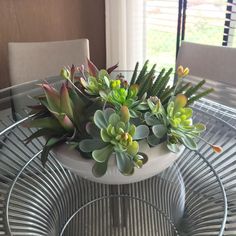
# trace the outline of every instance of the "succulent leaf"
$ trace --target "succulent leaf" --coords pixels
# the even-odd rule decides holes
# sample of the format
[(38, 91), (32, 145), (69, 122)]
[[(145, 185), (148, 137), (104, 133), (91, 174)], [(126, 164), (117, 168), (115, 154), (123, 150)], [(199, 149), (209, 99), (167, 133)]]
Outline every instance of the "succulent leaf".
[(148, 140), (149, 145), (154, 146), (158, 145), (160, 143), (160, 139), (158, 138), (154, 135), (151, 135), (147, 137), (147, 142)]
[(83, 139), (83, 140), (79, 142), (79, 149), (83, 152), (91, 152), (97, 149), (100, 149), (106, 146), (106, 145), (108, 145), (101, 141), (103, 140), (96, 138), (98, 139)]
[(101, 110), (97, 110), (94, 115), (94, 121), (98, 128), (99, 127), (100, 129), (105, 128), (106, 128), (108, 124), (106, 119), (105, 118), (104, 114)]
[(109, 144), (110, 145), (108, 145), (103, 148), (98, 150), (94, 150), (92, 153), (92, 158), (93, 156), (94, 160), (101, 163), (106, 162), (111, 155), (113, 151), (113, 146)]
[(60, 97), (59, 93), (50, 85), (45, 83), (41, 85), (44, 90), (48, 104), (51, 110), (60, 112)]
[(132, 174), (134, 169), (134, 165), (133, 165), (132, 161), (125, 152), (116, 152), (116, 158), (117, 166), (120, 172), (124, 175), (130, 175)]
[(51, 117), (44, 117), (46, 118), (41, 118), (35, 119), (25, 123), (25, 127), (29, 127), (30, 129), (30, 127), (41, 128), (46, 128), (56, 130), (61, 129), (61, 125), (60, 124), (55, 118)]
[(87, 60), (89, 72), (92, 76), (96, 77), (99, 71), (97, 67), (93, 64), (93, 62), (88, 59)]
[(133, 137), (134, 140), (138, 140), (143, 139), (147, 137), (148, 137), (149, 133), (149, 129), (148, 126), (144, 125), (140, 125), (136, 127), (136, 131), (134, 136)]
[(69, 118), (73, 120), (73, 112), (72, 103), (69, 95), (68, 90), (64, 82), (61, 87), (60, 96), (60, 108), (61, 108), (60, 112), (67, 114), (69, 117)]
[(139, 145), (137, 141), (133, 141), (131, 145), (129, 145), (127, 149), (127, 153), (131, 155), (131, 156), (135, 156), (138, 152), (139, 148)]
[(101, 163), (99, 162), (95, 162), (95, 163), (92, 169), (92, 172), (94, 176), (99, 178), (100, 177), (101, 177), (106, 173), (107, 169), (107, 164), (108, 162), (106, 161)]
[(158, 138), (160, 139), (161, 138), (167, 133), (167, 127), (165, 125), (161, 124), (157, 124), (157, 125), (152, 126), (152, 130), (154, 135)]
[(168, 141), (167, 145), (168, 149), (173, 152), (176, 153), (180, 151), (179, 146), (178, 144), (169, 143)]

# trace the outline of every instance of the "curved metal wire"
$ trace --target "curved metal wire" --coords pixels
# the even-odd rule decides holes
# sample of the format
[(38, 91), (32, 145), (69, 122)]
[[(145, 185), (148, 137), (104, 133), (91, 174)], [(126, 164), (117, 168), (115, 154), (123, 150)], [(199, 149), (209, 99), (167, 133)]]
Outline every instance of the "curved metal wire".
[[(87, 229), (77, 226), (86, 225), (90, 222), (95, 225), (87, 235), (111, 235), (106, 223), (110, 215), (105, 215), (104, 220), (99, 214), (105, 209), (111, 209), (114, 219), (115, 235), (153, 235), (156, 226), (163, 230), (159, 235), (169, 235), (163, 233), (171, 227), (158, 220), (157, 214), (144, 207), (145, 202), (152, 204), (167, 216), (176, 228), (179, 235), (236, 235), (236, 144), (235, 140), (236, 134), (235, 126), (236, 122), (236, 112), (227, 109), (218, 111), (218, 107), (214, 104), (209, 106), (209, 102), (196, 103), (194, 107), (196, 114), (195, 122), (205, 122), (208, 126), (203, 138), (224, 147), (224, 152), (219, 155), (214, 154), (210, 148), (203, 142), (199, 141), (199, 153), (186, 150), (182, 156), (177, 162), (177, 164), (155, 177), (142, 182), (129, 185), (115, 187), (93, 183), (82, 179), (63, 168), (52, 155), (45, 169), (43, 169), (38, 156), (42, 148), (43, 140), (39, 138), (26, 146), (23, 141), (33, 131), (19, 126), (21, 121), (15, 123), (10, 117), (0, 122), (1, 127), (6, 127), (0, 134), (0, 235), (58, 235), (65, 228), (65, 235), (71, 236), (76, 235), (86, 236), (83, 231)], [(135, 201), (131, 201), (129, 211), (123, 211), (127, 206), (127, 201), (120, 203), (116, 201), (100, 201), (88, 207), (89, 211), (81, 211), (82, 217), (75, 216), (68, 225), (68, 221), (73, 214), (91, 201), (117, 195), (142, 199), (138, 205)], [(142, 216), (146, 219), (145, 224), (141, 221), (138, 233), (134, 226), (130, 232), (125, 225)], [(123, 212), (123, 217), (117, 217), (116, 211)], [(228, 201), (228, 219), (227, 217), (227, 203)]]
[[(125, 195), (142, 199), (143, 203), (130, 202), (130, 209), (122, 219), (126, 219), (129, 224), (137, 215), (148, 219), (136, 235), (151, 235), (154, 224), (164, 231), (168, 229), (159, 221), (157, 216), (152, 218), (148, 217), (148, 211), (144, 206), (148, 202), (158, 208), (168, 216), (180, 235), (223, 235), (223, 230), (225, 226), (227, 202), (226, 203), (224, 188), (217, 173), (212, 167), (209, 159), (203, 159), (201, 155), (187, 150), (178, 162), (178, 166), (173, 166), (160, 175), (142, 182), (124, 186), (113, 187), (89, 182), (80, 178), (66, 170), (65, 171), (52, 155), (47, 166), (44, 170), (37, 155), (42, 147), (42, 139), (35, 140), (26, 147), (23, 140), (33, 131), (14, 125), (9, 129), (1, 132), (4, 139), (2, 140), (0, 172), (1, 191), (3, 198), (3, 203), (7, 203), (8, 210), (3, 215), (5, 232), (8, 226), (11, 235), (58, 235), (73, 213), (89, 202), (105, 196), (118, 195)], [(120, 211), (121, 207), (127, 207), (127, 203), (118, 204), (114, 202), (109, 205), (106, 201), (90, 208), (90, 214), (82, 213), (81, 226), (88, 220), (95, 225), (93, 230), (99, 230), (105, 234), (107, 231), (105, 219), (99, 223), (94, 218), (90, 219), (87, 216), (98, 215), (101, 210), (111, 208), (113, 212)], [(75, 218), (67, 227), (65, 236), (79, 235), (86, 236), (78, 227), (79, 218)], [(115, 224), (119, 235), (131, 235), (121, 218), (116, 218)], [(210, 157), (209, 150), (203, 154)], [(212, 134), (213, 128), (209, 130), (208, 136)], [(3, 126), (10, 125), (2, 120)], [(137, 205), (140, 209), (136, 213)], [(9, 195), (9, 186), (12, 187)]]
[[(179, 235), (177, 228), (166, 213), (159, 209), (153, 204), (147, 201), (140, 198), (122, 194), (117, 195), (103, 196), (86, 203), (73, 213), (67, 221), (60, 232), (60, 236), (63, 236), (67, 228), (73, 219), (80, 213), (87, 208), (93, 204), (99, 204), (100, 201), (107, 200), (114, 200), (118, 203), (123, 202), (128, 208), (118, 209), (124, 214), (119, 215), (124, 217), (128, 213), (127, 211), (129, 208), (130, 202), (127, 202), (127, 200), (134, 201), (136, 206), (142, 206), (140, 210), (145, 214), (141, 215), (143, 221), (151, 221), (154, 217), (154, 213), (158, 214), (156, 217), (157, 221), (155, 225), (155, 230), (148, 230), (149, 232), (148, 236), (155, 235), (159, 235), (160, 233), (167, 236), (170, 235)], [(128, 226), (128, 222), (125, 222), (126, 232), (128, 229), (130, 234), (136, 233), (137, 236), (137, 231), (139, 231), (142, 226), (140, 226), (140, 218), (132, 217), (132, 223), (130, 220)], [(105, 209), (105, 213), (110, 215), (108, 217), (104, 216), (111, 219), (110, 226), (107, 221), (102, 221), (101, 218), (98, 221), (104, 222), (106, 228), (110, 227), (108, 235), (112, 235), (112, 231), (111, 226), (113, 227), (115, 220), (111, 218), (115, 216), (110, 213), (109, 208), (103, 208), (103, 213)], [(101, 212), (98, 213), (100, 217), (104, 217), (103, 214), (101, 216)], [(147, 209), (144, 210), (144, 205), (147, 205)], [(137, 214), (138, 210), (136, 207), (135, 211)], [(89, 210), (85, 213), (89, 214)], [(87, 234), (83, 232), (83, 235), (87, 235)], [(103, 231), (101, 235), (105, 235)], [(88, 220), (87, 224), (91, 223)], [(94, 217), (99, 218), (98, 215)], [(156, 227), (161, 225), (163, 227)], [(98, 231), (96, 231), (96, 232), (98, 236)], [(87, 218), (89, 219), (91, 217), (91, 216)], [(151, 232), (154, 234), (150, 234)], [(126, 228), (129, 227), (129, 229)], [(115, 212), (110, 212), (113, 213)]]

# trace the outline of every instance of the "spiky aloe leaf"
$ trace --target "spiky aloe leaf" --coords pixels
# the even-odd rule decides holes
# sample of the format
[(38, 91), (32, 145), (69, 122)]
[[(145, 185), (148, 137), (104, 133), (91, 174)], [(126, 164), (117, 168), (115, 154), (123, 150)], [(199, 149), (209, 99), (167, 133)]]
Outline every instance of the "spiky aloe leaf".
[(96, 150), (92, 152), (92, 156), (94, 160), (101, 163), (106, 162), (111, 155), (113, 151), (113, 147), (112, 145), (108, 145), (103, 148), (98, 150)]
[(97, 149), (105, 148), (104, 147), (108, 144), (104, 143), (101, 139), (85, 139), (81, 141), (80, 141), (79, 145), (79, 149), (83, 152), (91, 152)]
[(46, 96), (47, 102), (49, 106), (49, 107), (51, 110), (59, 112), (60, 110), (60, 96), (58, 92), (50, 85), (45, 83), (46, 84), (42, 84), (42, 89), (43, 87)]
[(34, 127), (37, 128), (46, 128), (56, 130), (61, 129), (61, 125), (60, 124), (55, 118), (51, 117), (47, 117), (45, 118), (41, 118), (35, 119), (25, 123), (24, 126), (30, 128)]
[(153, 95), (160, 97), (160, 95), (163, 91), (164, 90), (165, 90), (167, 84), (168, 84), (170, 77), (171, 72), (172, 74), (173, 68), (170, 68), (160, 80), (159, 86), (157, 87), (156, 94)]
[(59, 113), (54, 112), (53, 114), (57, 119), (63, 128), (68, 131), (73, 131), (75, 127), (72, 121), (71, 120), (66, 114), (62, 113), (59, 114)]
[(127, 154), (128, 153), (122, 152), (116, 152), (116, 158), (117, 166), (120, 172), (124, 175), (132, 175), (134, 170), (134, 166), (132, 161)]
[(45, 165), (47, 161), (50, 150), (55, 146), (61, 142), (63, 142), (61, 141), (65, 138), (63, 137), (58, 138), (52, 137), (48, 139), (45, 145), (41, 154), (41, 161), (43, 166), (45, 167)]
[(169, 100), (172, 95), (174, 91), (175, 87), (174, 86), (172, 87), (167, 89), (162, 92), (160, 96), (160, 99), (162, 103), (163, 104), (168, 101), (169, 101)]
[(157, 95), (155, 94), (158, 92), (156, 92), (159, 87), (159, 86), (161, 82), (162, 81), (160, 81), (163, 76), (165, 72), (165, 69), (163, 68), (157, 77), (153, 85), (151, 92), (151, 96)]
[(87, 60), (89, 72), (89, 74), (95, 77), (97, 76), (99, 71), (97, 67), (92, 63), (92, 60), (91, 62), (88, 58)]
[(135, 66), (135, 67), (131, 80), (130, 85), (132, 85), (136, 83), (137, 71), (138, 71), (139, 63), (137, 62)]
[(107, 69), (108, 74), (112, 74), (110, 73), (112, 72), (118, 67), (118, 63), (112, 66)]
[(185, 93), (185, 94), (187, 97), (191, 97), (193, 95), (204, 85), (206, 81), (205, 80), (201, 80), (198, 84), (189, 88)]
[(147, 137), (148, 137), (149, 133), (149, 129), (148, 126), (144, 125), (140, 125), (136, 127), (136, 131), (134, 136), (133, 137), (134, 140), (138, 140), (143, 139)]
[(176, 94), (181, 93), (182, 93), (188, 89), (190, 86), (191, 88), (191, 83), (189, 82), (183, 85), (180, 85), (176, 92)]
[(65, 132), (61, 129), (56, 130), (52, 130), (47, 128), (42, 128), (44, 129), (40, 129), (38, 130), (34, 133), (25, 139), (26, 144), (33, 140), (34, 139), (42, 136), (49, 137), (61, 135), (60, 136)]
[(210, 89), (209, 89), (201, 93), (194, 96), (189, 99), (187, 105), (190, 105), (201, 98), (206, 96), (215, 90), (212, 88)]
[(147, 67), (149, 60), (146, 60), (146, 61), (143, 66), (137, 78), (136, 83), (139, 84), (142, 82), (144, 76), (145, 76), (147, 69)]
[(92, 172), (95, 177), (101, 177), (106, 173), (107, 169), (107, 164), (108, 162), (106, 161), (102, 163), (96, 162), (95, 163), (92, 169)]
[(141, 98), (146, 92), (149, 97), (150, 93), (150, 90), (153, 85), (153, 77), (150, 77), (148, 74), (147, 77), (144, 78), (144, 82), (143, 83), (141, 87), (140, 85), (140, 89), (138, 93), (138, 97)]
[(73, 116), (74, 117), (72, 104), (69, 94), (68, 90), (64, 82), (61, 87), (60, 96), (60, 109), (61, 107), (60, 111), (61, 113), (65, 113), (69, 118), (73, 120)]

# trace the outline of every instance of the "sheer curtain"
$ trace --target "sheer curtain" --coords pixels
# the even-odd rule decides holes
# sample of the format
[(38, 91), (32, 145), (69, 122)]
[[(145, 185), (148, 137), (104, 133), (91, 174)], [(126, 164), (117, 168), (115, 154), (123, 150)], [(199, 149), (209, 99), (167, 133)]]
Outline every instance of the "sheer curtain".
[(144, 36), (145, 32), (144, 27), (144, 19), (145, 21), (144, 12), (144, 0), (105, 0), (106, 12), (106, 51), (107, 67), (119, 63), (119, 70), (130, 70), (134, 69), (135, 64), (138, 60), (141, 64), (144, 60), (145, 47)]

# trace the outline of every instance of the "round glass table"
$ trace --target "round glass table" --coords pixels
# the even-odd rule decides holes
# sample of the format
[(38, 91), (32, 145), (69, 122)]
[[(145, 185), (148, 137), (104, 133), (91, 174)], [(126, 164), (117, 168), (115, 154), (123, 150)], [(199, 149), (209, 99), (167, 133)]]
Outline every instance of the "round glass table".
[[(28, 105), (35, 103), (32, 97), (42, 93), (41, 87), (35, 85), (40, 81), (33, 82), (5, 89), (0, 91), (0, 235), (42, 236), (46, 235), (55, 236), (140, 236), (205, 235), (236, 235), (236, 114), (236, 110), (205, 99), (193, 105), (195, 121), (204, 122), (207, 126), (207, 131), (202, 135), (205, 139), (222, 146), (224, 151), (220, 154), (216, 154), (202, 141), (198, 141), (199, 151), (191, 151), (186, 149), (179, 159), (169, 168), (155, 177), (136, 183), (124, 185), (108, 185), (95, 183), (79, 177), (73, 173), (63, 168), (52, 152), (45, 168), (41, 166), (40, 155), (44, 140), (39, 138), (27, 144), (23, 141), (35, 130), (23, 127), (22, 123), (30, 117)], [(55, 82), (55, 78), (51, 78), (51, 82)]]

